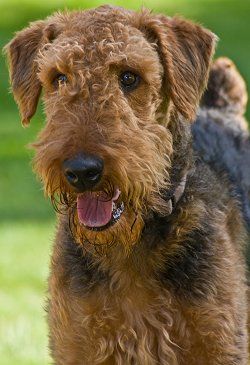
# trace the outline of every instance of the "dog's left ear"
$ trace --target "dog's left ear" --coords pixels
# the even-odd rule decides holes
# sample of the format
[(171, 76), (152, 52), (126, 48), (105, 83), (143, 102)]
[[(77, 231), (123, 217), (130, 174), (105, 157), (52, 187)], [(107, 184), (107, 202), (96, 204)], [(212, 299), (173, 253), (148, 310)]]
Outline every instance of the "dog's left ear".
[(43, 46), (55, 38), (55, 29), (54, 24), (49, 24), (45, 21), (37, 21), (32, 23), (29, 27), (17, 33), (15, 37), (4, 47), (4, 51), (7, 55), (9, 67), (10, 79), (13, 94), (16, 102), (17, 102), (21, 116), (23, 126), (28, 126), (29, 123), (36, 110), (41, 90), (41, 84), (37, 77), (37, 70), (36, 57)]
[(165, 75), (165, 84), (166, 92), (176, 108), (187, 120), (192, 121), (195, 117), (198, 104), (207, 82), (209, 67), (213, 55), (217, 37), (211, 32), (198, 25), (178, 17), (171, 18), (160, 15), (156, 16), (148, 14), (141, 19), (141, 25), (151, 38), (156, 39), (158, 50), (163, 64)]

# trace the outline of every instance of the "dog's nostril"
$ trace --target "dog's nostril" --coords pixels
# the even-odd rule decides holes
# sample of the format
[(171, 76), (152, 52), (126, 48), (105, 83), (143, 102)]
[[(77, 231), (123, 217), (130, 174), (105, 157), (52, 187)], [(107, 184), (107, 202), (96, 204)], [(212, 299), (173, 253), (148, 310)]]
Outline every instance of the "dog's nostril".
[(93, 181), (97, 180), (98, 179), (100, 175), (100, 171), (94, 170), (90, 171), (89, 170), (86, 174), (86, 179)]
[(76, 183), (78, 180), (78, 176), (71, 171), (67, 171), (66, 170), (65, 175), (67, 178), (69, 182)]

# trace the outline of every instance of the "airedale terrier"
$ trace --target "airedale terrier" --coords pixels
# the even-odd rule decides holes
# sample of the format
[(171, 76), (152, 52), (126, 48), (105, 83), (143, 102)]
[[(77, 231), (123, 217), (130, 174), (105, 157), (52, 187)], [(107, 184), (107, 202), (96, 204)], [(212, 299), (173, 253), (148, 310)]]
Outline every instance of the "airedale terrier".
[(49, 283), (48, 317), (50, 332), (50, 348), (54, 363), (58, 365), (234, 365), (247, 365), (247, 321), (246, 274), (242, 249), (245, 238), (245, 230), (239, 203), (232, 193), (227, 177), (215, 172), (199, 158), (194, 158), (190, 128), (205, 86), (216, 40), (215, 35), (198, 25), (177, 17), (171, 18), (144, 10), (138, 13), (111, 6), (102, 6), (93, 10), (57, 13), (43, 21), (36, 22), (17, 34), (7, 46), (13, 94), (20, 108), (23, 125), (27, 125), (35, 112), (42, 87), (47, 121), (33, 146), (35, 150), (34, 169), (42, 180), (46, 191), (59, 213), (58, 229), (54, 246)]

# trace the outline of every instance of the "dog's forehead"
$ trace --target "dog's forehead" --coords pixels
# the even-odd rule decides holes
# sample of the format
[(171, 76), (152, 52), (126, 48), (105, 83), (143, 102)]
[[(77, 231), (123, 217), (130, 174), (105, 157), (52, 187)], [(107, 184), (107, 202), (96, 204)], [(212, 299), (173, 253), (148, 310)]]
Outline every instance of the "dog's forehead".
[(111, 6), (109, 5), (105, 5), (97, 8), (81, 11), (77, 11), (69, 13), (74, 24), (85, 22), (87, 26), (88, 25), (94, 24), (96, 25), (104, 23), (113, 23), (115, 22), (126, 23), (130, 22), (133, 15), (137, 13), (120, 7)]
[(62, 31), (59, 37), (62, 39), (68, 37), (77, 38), (85, 44), (89, 43), (89, 47), (92, 42), (99, 42), (105, 39), (107, 41), (114, 42), (120, 38), (121, 39), (126, 40), (126, 35), (132, 27), (135, 33), (139, 34), (139, 30), (134, 27), (132, 23), (132, 12), (120, 8), (108, 6), (103, 6), (98, 8), (85, 11), (80, 11), (63, 14), (61, 18), (62, 26)]
[(54, 41), (47, 53), (48, 57), (54, 59), (58, 55), (67, 54), (74, 58), (84, 56), (84, 60), (88, 63), (92, 63), (99, 60), (106, 62), (124, 59), (127, 57), (141, 60), (147, 56), (153, 58), (155, 55), (154, 45), (148, 42), (146, 38), (137, 26), (133, 15), (139, 14), (119, 8), (107, 6), (104, 6), (99, 8), (86, 11), (79, 11), (60, 15), (60, 25), (61, 31)]
[(65, 25), (64, 33), (69, 33), (85, 41), (85, 43), (95, 41), (101, 41), (105, 39), (110, 42), (119, 39), (119, 38), (125, 40), (129, 33), (133, 33), (139, 35), (139, 30), (135, 28), (132, 22), (131, 13), (126, 11), (122, 11), (116, 8), (109, 8), (105, 11), (100, 11), (104, 8), (98, 8), (94, 10), (78, 12), (74, 12), (70, 14), (68, 21)]
[(75, 11), (67, 13), (69, 22), (72, 28), (85, 29), (86, 31), (88, 27), (93, 27), (96, 29), (102, 29), (106, 25), (116, 23), (125, 24), (129, 24), (133, 20), (133, 15), (138, 14), (132, 11), (127, 10), (120, 7), (116, 7), (105, 5), (94, 9), (79, 11)]

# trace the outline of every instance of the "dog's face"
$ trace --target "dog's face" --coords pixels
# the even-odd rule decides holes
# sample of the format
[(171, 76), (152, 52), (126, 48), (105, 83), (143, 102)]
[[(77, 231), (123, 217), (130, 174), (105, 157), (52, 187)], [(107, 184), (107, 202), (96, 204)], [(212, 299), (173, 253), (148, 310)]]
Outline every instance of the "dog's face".
[(207, 78), (208, 69), (214, 46), (215, 35), (200, 27), (180, 19), (172, 19), (161, 16), (154, 16), (145, 11), (139, 14), (108, 6), (104, 6), (94, 10), (71, 13), (57, 14), (44, 21), (34, 23), (28, 28), (18, 33), (12, 42), (7, 46), (13, 92), (21, 112), (23, 124), (27, 124), (35, 111), (40, 93), (43, 88), (47, 122), (34, 145), (35, 150), (34, 167), (44, 184), (46, 191), (53, 201), (59, 201), (59, 211), (66, 210), (69, 215), (72, 231), (78, 242), (88, 241), (94, 244), (109, 244), (115, 241), (130, 245), (137, 241), (143, 226), (143, 217), (148, 209), (164, 213), (166, 203), (160, 194), (169, 187), (172, 154), (174, 150), (172, 134), (168, 126), (169, 120), (181, 114), (187, 121), (192, 120)]

